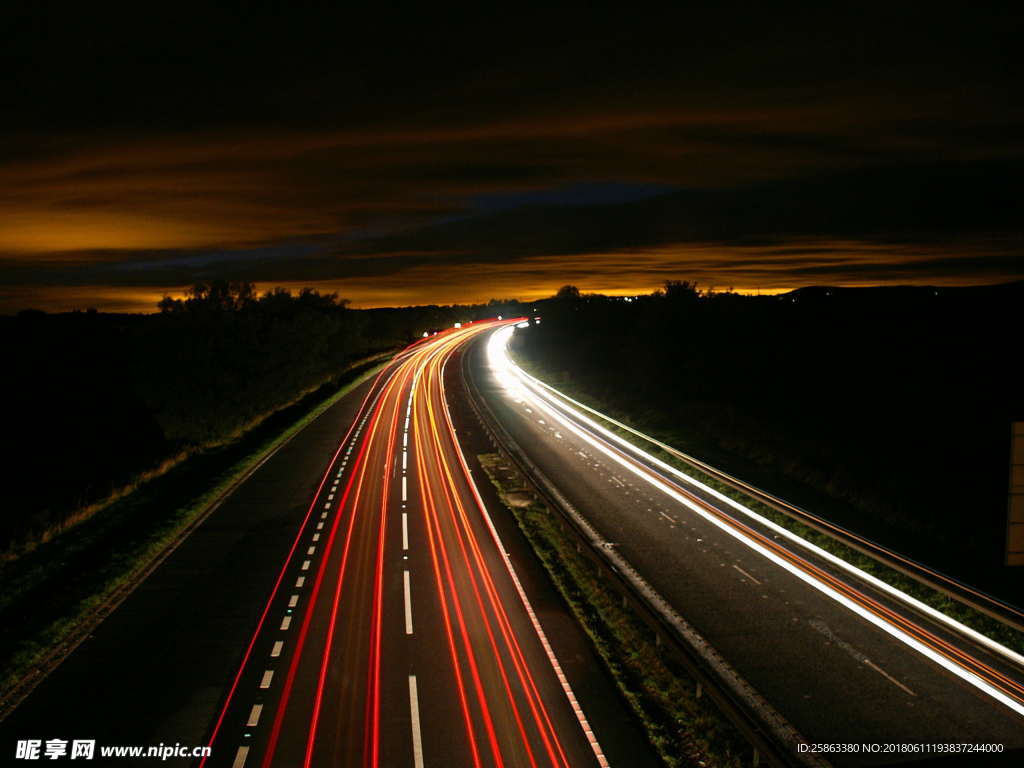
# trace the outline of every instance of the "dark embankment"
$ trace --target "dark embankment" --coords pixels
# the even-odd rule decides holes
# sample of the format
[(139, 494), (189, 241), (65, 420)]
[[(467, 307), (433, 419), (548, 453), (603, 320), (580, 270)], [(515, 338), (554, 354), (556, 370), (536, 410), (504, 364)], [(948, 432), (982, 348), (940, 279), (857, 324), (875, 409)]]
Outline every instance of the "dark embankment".
[(1023, 575), (1003, 566), (1011, 420), (1024, 418), (1024, 394), (1013, 358), (1024, 285), (967, 288), (805, 289), (781, 296), (701, 295), (689, 284), (672, 283), (664, 291), (628, 302), (565, 291), (542, 307), (542, 325), (517, 332), (514, 351), (518, 359), (546, 379), (678, 447), (886, 545), (1019, 604)]
[(12, 558), (87, 518), (112, 498), (187, 456), (230, 443), (274, 413), (341, 377), (352, 363), (375, 352), (402, 346), (424, 331), (487, 315), (494, 307), (422, 307), (353, 311), (335, 296), (306, 291), (294, 296), (281, 290), (257, 297), (248, 283), (197, 285), (186, 300), (164, 299), (155, 315), (125, 315), (84, 312), (53, 314), (31, 311), (0, 319), (0, 336), (7, 361), (4, 385), (6, 413), (5, 505), (0, 520), (0, 554)]

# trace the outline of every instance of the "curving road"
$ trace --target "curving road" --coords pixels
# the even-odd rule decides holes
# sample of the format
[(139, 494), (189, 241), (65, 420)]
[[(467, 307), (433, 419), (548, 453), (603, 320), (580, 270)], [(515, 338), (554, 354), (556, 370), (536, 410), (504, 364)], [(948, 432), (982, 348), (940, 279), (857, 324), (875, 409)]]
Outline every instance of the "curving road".
[[(510, 434), (560, 492), (626, 560), (813, 744), (999, 744), (1009, 765), (1024, 758), (1024, 658), (950, 620), (801, 540), (759, 515), (631, 445), (608, 428), (613, 424), (517, 368), (505, 350), (513, 329), (498, 331), (474, 350), (471, 368), (482, 396)], [(915, 758), (914, 753), (861, 752), (824, 755), (837, 764), (881, 764)], [(916, 758), (944, 756), (918, 752)]]
[(604, 755), (562, 671), (483, 502), (459, 446), (445, 396), (444, 364), (467, 342), (505, 323), (481, 322), (429, 338), (400, 354), (368, 391), (351, 430), (326, 471), (272, 591), (212, 733), (213, 756), (200, 765), (219, 766), (481, 766), (582, 766), (607, 764)]
[[(434, 335), (401, 352), (381, 373), (318, 417), (258, 467), (0, 726), (0, 751), (6, 764), (24, 740), (82, 739), (96, 742), (95, 765), (153, 765), (144, 749), (174, 747), (165, 765), (246, 768), (265, 766), (529, 766), (657, 765), (653, 751), (509, 514), (503, 511), (490, 484), (474, 485), (476, 454), (492, 449), (464, 404), (460, 365), (445, 365), (473, 340), (505, 323), (484, 322)], [(100, 750), (120, 745), (144, 751), (104, 760)], [(209, 757), (189, 757), (200, 744), (212, 747)]]

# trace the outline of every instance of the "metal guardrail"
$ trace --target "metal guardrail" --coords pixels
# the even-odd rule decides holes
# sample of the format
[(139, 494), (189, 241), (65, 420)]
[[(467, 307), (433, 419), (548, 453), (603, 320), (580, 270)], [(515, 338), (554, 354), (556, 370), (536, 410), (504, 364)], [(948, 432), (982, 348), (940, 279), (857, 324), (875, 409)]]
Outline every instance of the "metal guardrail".
[(508, 457), (549, 508), (557, 513), (564, 529), (577, 541), (577, 550), (610, 578), (623, 599), (654, 633), (657, 641), (694, 680), (700, 692), (705, 692), (723, 714), (747, 740), (753, 751), (752, 762), (756, 767), (762, 758), (771, 765), (787, 768), (829, 765), (816, 755), (797, 750), (806, 740), (752, 687), (714, 649), (621, 555), (607, 544), (520, 447), (500, 422), (481, 394), (468, 368), (469, 353), (462, 354), (462, 373), (472, 409), (494, 445)]
[(702, 473), (802, 524), (833, 539), (884, 566), (900, 573), (935, 591), (999, 622), (1016, 631), (1024, 632), (1024, 611), (997, 598), (857, 534), (725, 472), (572, 399), (540, 381), (533, 379), (548, 390), (582, 408), (602, 420), (621, 428), (661, 449), (694, 470)]

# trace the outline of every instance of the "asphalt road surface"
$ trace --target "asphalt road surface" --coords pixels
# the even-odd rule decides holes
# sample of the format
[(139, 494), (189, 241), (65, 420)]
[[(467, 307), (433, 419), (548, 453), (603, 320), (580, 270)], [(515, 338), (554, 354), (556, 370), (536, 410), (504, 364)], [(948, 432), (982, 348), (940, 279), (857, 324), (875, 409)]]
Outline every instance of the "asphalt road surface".
[[(475, 423), (452, 402), (464, 397), (448, 360), (473, 338), (499, 324), (480, 323), (432, 337), (403, 352), (380, 374), (307, 427), (247, 480), (0, 727), (0, 750), (13, 758), (17, 740), (86, 739), (101, 745), (211, 745), (209, 759), (171, 758), (165, 764), (215, 766), (520, 766), (655, 765), (652, 751), (509, 517), (498, 505), (488, 483), (473, 483)], [(98, 758), (93, 765), (148, 765), (156, 758)], [(470, 450), (460, 449), (456, 429)]]
[[(1018, 660), (989, 648), (910, 607), (891, 594), (790, 541), (786, 537), (604, 435), (561, 398), (521, 374), (504, 354), (505, 342), (475, 344), (469, 365), (480, 392), (506, 429), (560, 491), (595, 527), (713, 646), (813, 744), (1002, 744), (1007, 765), (1024, 761), (1024, 672)], [(884, 764), (914, 760), (915, 753), (860, 752), (824, 756), (838, 765)], [(916, 759), (939, 756), (917, 753)]]

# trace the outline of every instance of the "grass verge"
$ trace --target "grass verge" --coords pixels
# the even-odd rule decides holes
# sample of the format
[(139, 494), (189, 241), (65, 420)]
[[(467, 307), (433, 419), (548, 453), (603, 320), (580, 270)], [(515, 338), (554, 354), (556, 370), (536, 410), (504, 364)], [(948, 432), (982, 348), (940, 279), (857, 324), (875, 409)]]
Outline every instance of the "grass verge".
[(123, 598), (161, 555), (257, 465), (330, 407), (386, 365), (386, 360), (376, 357), (355, 363), (335, 382), (328, 384), (275, 412), (231, 443), (222, 443), (197, 453), (118, 498), (101, 511), (76, 526), (73, 535), (60, 536), (5, 564), (0, 571), (0, 718), (5, 714), (26, 683), (42, 677), (84, 633), (90, 630), (110, 605)]
[(578, 552), (573, 541), (513, 467), (498, 454), (484, 454), (477, 457), (506, 507), (510, 509), (557, 588), (590, 638), (628, 704), (643, 725), (650, 740), (667, 767), (700, 765), (730, 768), (746, 764), (740, 756), (751, 752), (745, 740), (706, 698), (699, 696), (694, 680), (673, 665), (658, 645), (654, 633), (628, 609), (623, 607), (620, 596), (598, 575), (593, 564)]
[[(1018, 653), (1024, 654), (1024, 634), (989, 616), (845, 544), (841, 541), (811, 527), (788, 515), (703, 472), (698, 468), (621, 428), (606, 422), (605, 428), (666, 463), (684, 472), (696, 480), (741, 503), (753, 511), (865, 572), (898, 589), (934, 609)], [(628, 416), (589, 396), (576, 390), (564, 377), (557, 377), (557, 388), (573, 398), (639, 431), (649, 431), (649, 427), (634, 424)], [(524, 369), (546, 382), (553, 382), (550, 372), (538, 370), (535, 365), (523, 365)], [(673, 435), (656, 432), (648, 432), (659, 440), (669, 445), (674, 443)]]

